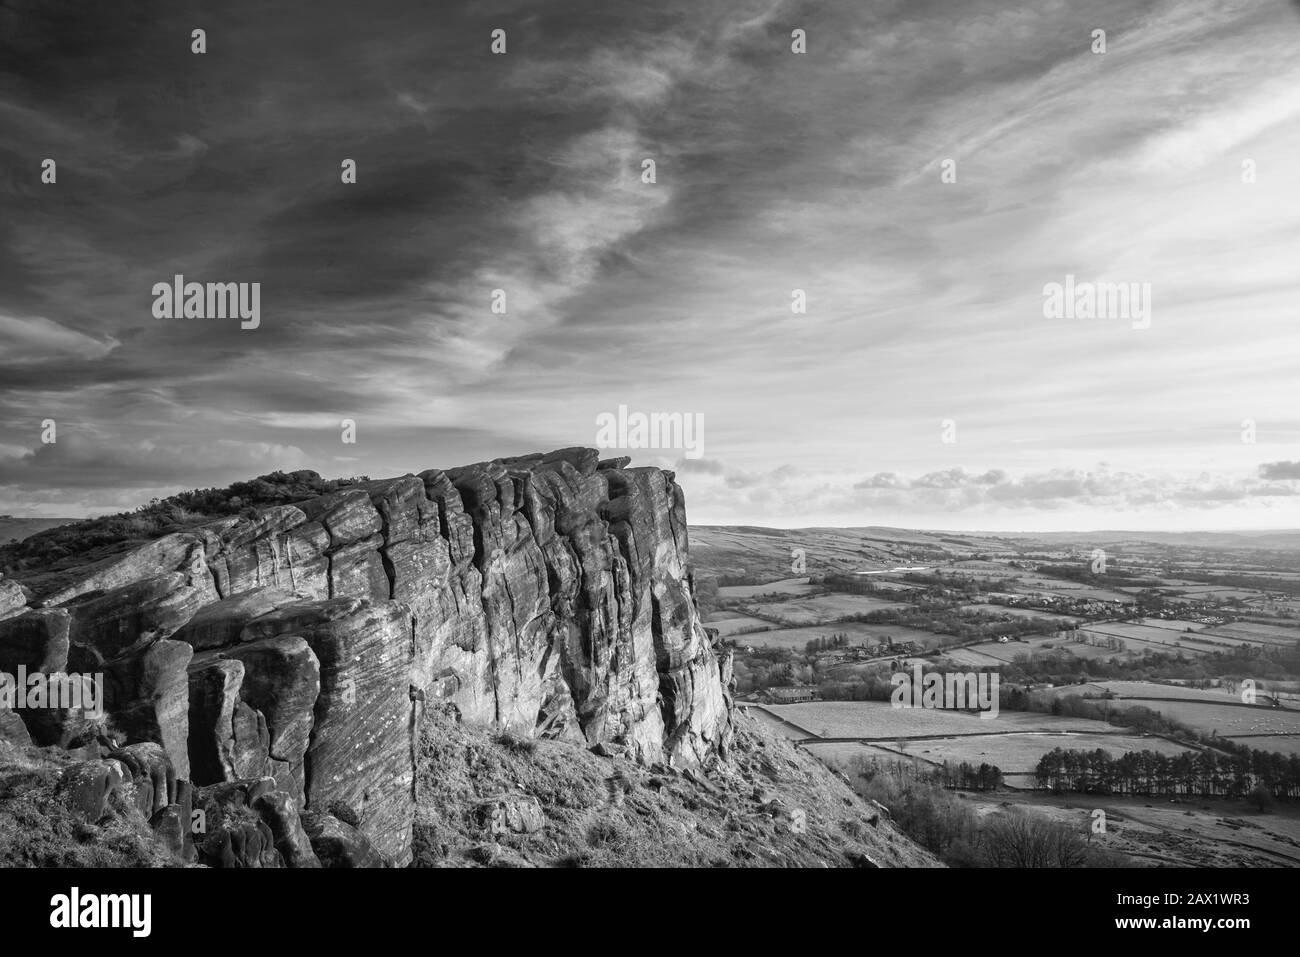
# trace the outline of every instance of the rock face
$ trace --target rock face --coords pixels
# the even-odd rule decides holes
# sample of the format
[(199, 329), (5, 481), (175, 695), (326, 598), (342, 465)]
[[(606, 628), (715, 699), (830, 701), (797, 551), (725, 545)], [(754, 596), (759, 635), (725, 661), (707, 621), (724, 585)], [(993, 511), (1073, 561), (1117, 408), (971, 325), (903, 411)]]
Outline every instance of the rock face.
[[(618, 748), (644, 763), (694, 764), (725, 756), (731, 738), (730, 659), (704, 631), (694, 601), (683, 496), (671, 473), (599, 458), (593, 449), (570, 449), (354, 485), (342, 491), (166, 536), (73, 576), (42, 597), (9, 586), (0, 615), (0, 671), (18, 665), (103, 673), (112, 744), (155, 742), (175, 778), (199, 788), (220, 824), (200, 842), (200, 859), (248, 866), (317, 861), (307, 841), (329, 843), (320, 860), (409, 862), (413, 813), (413, 754), (424, 701), (453, 702), (466, 720), (525, 736), (553, 736)], [(96, 765), (70, 786), (89, 810), (108, 773)], [(239, 793), (239, 812), (216, 813), (225, 804), (209, 796)], [(188, 840), (168, 814), (169, 840)]]

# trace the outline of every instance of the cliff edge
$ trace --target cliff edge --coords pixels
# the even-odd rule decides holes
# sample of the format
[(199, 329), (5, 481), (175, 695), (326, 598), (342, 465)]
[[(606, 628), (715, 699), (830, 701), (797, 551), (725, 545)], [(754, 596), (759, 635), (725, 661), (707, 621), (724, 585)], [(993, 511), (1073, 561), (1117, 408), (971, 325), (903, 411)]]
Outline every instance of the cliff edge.
[(699, 767), (725, 760), (733, 737), (730, 654), (709, 639), (694, 601), (683, 496), (671, 473), (575, 448), (384, 480), (355, 482), (325, 494), (194, 524), (52, 575), (33, 568), (0, 580), (0, 672), (102, 676), (104, 715), (49, 704), (0, 712), (0, 740), (11, 747), (58, 746), (76, 760), (59, 779), (87, 820), (105, 811), (121, 787), (184, 859), (247, 865), (263, 855), (310, 864), (315, 846), (337, 846), (399, 866), (412, 861), (416, 760), (426, 708), (452, 706), (466, 723), (525, 738), (556, 739), (624, 754), (638, 766)]

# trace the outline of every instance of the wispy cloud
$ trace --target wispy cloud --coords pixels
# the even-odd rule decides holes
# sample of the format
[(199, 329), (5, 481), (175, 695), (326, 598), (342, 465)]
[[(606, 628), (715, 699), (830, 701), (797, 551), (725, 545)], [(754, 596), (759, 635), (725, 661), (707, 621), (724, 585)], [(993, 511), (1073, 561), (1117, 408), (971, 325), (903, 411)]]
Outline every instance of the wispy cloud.
[[(1300, 180), (1290, 172), (1300, 151), (1300, 19), (1288, 5), (1245, 0), (1015, 4), (1000, 2), (613, 2), (465, 4), (379, 3), (360, 17), (345, 0), (278, 6), (235, 0), (205, 14), (209, 53), (189, 53), (190, 12), (161, 2), (119, 10), (48, 0), (0, 9), (0, 204), (0, 509), (95, 509), (156, 490), (225, 481), (277, 467), (384, 474), (595, 441), (595, 416), (619, 407), (703, 413), (708, 425), (704, 459), (680, 467), (693, 519), (907, 524), (1050, 514), (1062, 524), (1112, 524), (1113, 509), (1152, 508), (1167, 522), (1286, 522), (1300, 423), (1293, 412)], [(261, 282), (264, 323), (253, 333), (221, 321), (153, 319), (149, 289), (179, 272), (192, 280)], [(1065, 276), (1153, 284), (1152, 328), (1111, 320), (1046, 321), (1040, 290)], [(40, 422), (59, 422), (58, 449), (40, 444)], [(58, 159), (58, 184), (39, 182), (43, 158)], [(505, 28), (510, 52), (491, 55), (489, 33)], [(340, 444), (341, 419), (357, 421), (358, 445)], [(791, 29), (807, 30), (808, 53), (790, 52)], [(357, 161), (357, 183), (340, 183), (342, 160)], [(807, 314), (790, 311), (792, 290), (807, 293)], [(1095, 28), (1107, 30), (1107, 53), (1090, 50)], [(655, 184), (641, 182), (643, 159), (656, 160)], [(956, 422), (956, 443), (940, 441), (944, 419)], [(491, 311), (493, 290), (506, 291), (506, 312)], [(955, 161), (956, 183), (940, 181), (946, 159)]]

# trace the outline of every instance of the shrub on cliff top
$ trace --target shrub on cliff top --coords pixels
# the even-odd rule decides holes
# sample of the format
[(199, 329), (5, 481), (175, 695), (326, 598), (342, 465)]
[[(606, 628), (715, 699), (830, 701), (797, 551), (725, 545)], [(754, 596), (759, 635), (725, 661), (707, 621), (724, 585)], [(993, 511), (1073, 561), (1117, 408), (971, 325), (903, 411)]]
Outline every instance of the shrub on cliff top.
[(327, 480), (312, 470), (288, 472), (277, 471), (223, 488), (196, 489), (152, 501), (133, 510), (54, 527), (0, 547), (0, 572), (20, 579), (24, 572), (41, 571), (110, 554), (116, 550), (229, 516), (253, 517), (259, 509), (297, 502), (368, 481), (368, 476)]

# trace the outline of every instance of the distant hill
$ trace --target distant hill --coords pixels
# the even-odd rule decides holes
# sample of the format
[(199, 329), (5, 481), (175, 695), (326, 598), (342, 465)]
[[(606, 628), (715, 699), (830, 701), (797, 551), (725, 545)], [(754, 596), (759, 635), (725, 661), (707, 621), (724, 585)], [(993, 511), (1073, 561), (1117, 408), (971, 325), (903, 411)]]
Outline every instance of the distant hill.
[(17, 518), (10, 516), (0, 516), (0, 545), (15, 539), (21, 541), (32, 535), (45, 530), (77, 521), (75, 518)]
[(747, 526), (690, 526), (691, 558), (696, 571), (723, 584), (746, 584), (771, 582), (812, 572), (850, 574), (866, 570), (963, 560), (976, 556), (1015, 558), (1021, 552), (1068, 552), (1099, 547), (1145, 550), (1171, 548), (1221, 550), (1263, 550), (1284, 552), (1300, 550), (1300, 530), (1273, 530), (1228, 532), (1173, 532), (1117, 531), (1028, 533), (917, 530), (883, 527), (776, 529)]
[(1300, 530), (1219, 531), (1162, 532), (1156, 531), (1117, 531), (1059, 532), (1007, 535), (1017, 539), (1029, 539), (1052, 543), (1080, 543), (1097, 544), (1120, 541), (1135, 541), (1191, 547), (1272, 549), (1283, 550), (1300, 549)]

